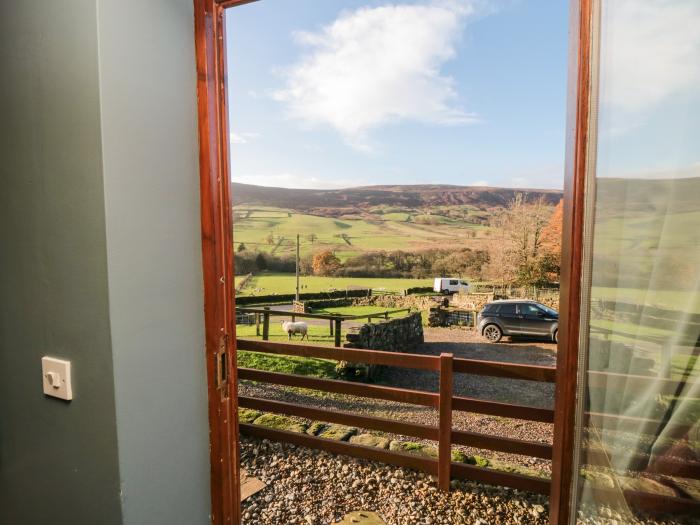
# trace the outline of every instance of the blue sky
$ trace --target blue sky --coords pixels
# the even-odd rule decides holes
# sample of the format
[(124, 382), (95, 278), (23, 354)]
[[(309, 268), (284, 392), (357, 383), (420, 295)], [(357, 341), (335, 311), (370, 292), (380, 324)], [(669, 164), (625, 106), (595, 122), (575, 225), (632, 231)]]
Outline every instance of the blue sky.
[(241, 182), (282, 187), (331, 188), (381, 184), (448, 184), (561, 189), (563, 178), (567, 61), (568, 2), (561, 1), (519, 0), (432, 0), (395, 2), (359, 0), (264, 0), (227, 10), (227, 46), (232, 180)]

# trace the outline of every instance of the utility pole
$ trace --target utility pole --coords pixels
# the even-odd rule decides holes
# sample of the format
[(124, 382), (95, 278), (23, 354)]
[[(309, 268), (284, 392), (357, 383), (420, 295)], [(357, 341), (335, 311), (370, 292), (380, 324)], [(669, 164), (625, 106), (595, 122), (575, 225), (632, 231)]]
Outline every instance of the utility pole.
[(300, 236), (301, 235), (297, 234), (296, 243), (296, 263), (295, 267), (296, 271), (296, 301), (299, 302), (299, 296), (300, 282), (299, 284), (300, 276), (300, 267), (299, 269), (300, 261)]

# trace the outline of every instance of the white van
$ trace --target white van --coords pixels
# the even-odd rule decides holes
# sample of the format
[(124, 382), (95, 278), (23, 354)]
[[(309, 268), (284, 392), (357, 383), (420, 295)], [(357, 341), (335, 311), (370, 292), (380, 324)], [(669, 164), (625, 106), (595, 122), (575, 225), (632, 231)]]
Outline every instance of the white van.
[(469, 282), (455, 278), (434, 278), (434, 291), (442, 294), (465, 293), (469, 293)]

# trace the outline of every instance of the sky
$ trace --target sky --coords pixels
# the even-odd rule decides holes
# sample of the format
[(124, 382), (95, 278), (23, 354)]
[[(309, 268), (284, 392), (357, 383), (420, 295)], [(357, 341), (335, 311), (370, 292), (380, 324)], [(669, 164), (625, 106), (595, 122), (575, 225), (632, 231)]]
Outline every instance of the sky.
[(295, 188), (337, 188), (383, 184), (447, 184), (528, 188), (562, 188), (563, 179), (568, 41), (568, 2), (535, 0), (397, 0), (393, 2), (369, 0), (263, 0), (227, 10), (227, 54), (232, 181), (254, 184)]

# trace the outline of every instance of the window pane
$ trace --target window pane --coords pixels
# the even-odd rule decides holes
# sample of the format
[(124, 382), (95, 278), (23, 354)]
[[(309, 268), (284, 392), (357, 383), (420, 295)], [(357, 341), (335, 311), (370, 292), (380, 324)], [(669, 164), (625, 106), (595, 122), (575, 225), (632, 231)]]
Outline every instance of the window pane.
[(579, 371), (579, 379), (585, 386), (579, 400), (578, 429), (581, 477), (577, 480), (578, 518), (592, 523), (601, 518), (627, 523), (651, 511), (670, 513), (678, 523), (690, 522), (690, 514), (700, 515), (700, 483), (700, 365), (698, 361), (700, 325), (700, 83), (700, 3), (695, 0), (620, 0), (602, 3), (600, 37), (599, 106), (595, 174), (589, 187), (595, 187), (595, 207), (589, 220), (594, 233), (588, 249), (592, 261), (583, 331), (587, 336), (587, 368)]
[(514, 315), (516, 312), (516, 308), (515, 304), (504, 304), (506, 305), (501, 305), (499, 312), (501, 314), (510, 314)]

